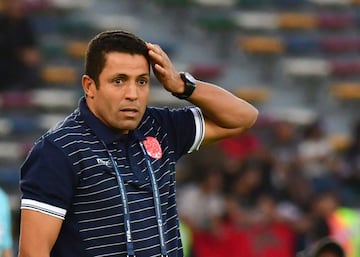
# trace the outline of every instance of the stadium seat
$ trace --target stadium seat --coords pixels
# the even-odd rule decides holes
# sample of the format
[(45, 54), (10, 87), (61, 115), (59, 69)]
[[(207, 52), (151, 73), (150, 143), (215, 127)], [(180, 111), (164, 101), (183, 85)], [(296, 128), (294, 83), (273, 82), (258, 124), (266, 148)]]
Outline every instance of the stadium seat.
[(264, 87), (254, 86), (244, 86), (236, 89), (233, 93), (237, 96), (247, 101), (254, 103), (263, 103), (269, 100), (271, 94), (268, 88)]
[(298, 77), (318, 77), (320, 78), (328, 76), (330, 73), (330, 69), (329, 65), (327, 61), (321, 59), (309, 58), (288, 58), (284, 60), (283, 65), (283, 69), (286, 75), (288, 75)]
[(88, 44), (88, 42), (86, 41), (71, 41), (67, 43), (65, 52), (66, 50), (67, 55), (73, 58), (83, 58), (85, 55)]
[(156, 0), (156, 4), (157, 3), (164, 6), (168, 6), (181, 7), (185, 7), (193, 5), (193, 0)]
[(138, 19), (135, 16), (131, 15), (127, 15), (121, 14), (123, 15), (116, 14), (112, 15), (108, 14), (104, 15), (98, 15), (100, 14), (92, 16), (87, 22), (89, 23), (90, 32), (92, 28), (97, 31), (109, 30), (122, 29), (122, 30), (135, 31), (138, 29), (139, 23)]
[(282, 29), (287, 29), (291, 30), (296, 29), (313, 29), (317, 27), (317, 19), (315, 15), (311, 14), (302, 13), (290, 12), (285, 12), (280, 14), (279, 15), (278, 19), (279, 27)]
[(39, 48), (40, 51), (43, 57), (47, 60), (55, 59), (59, 57), (63, 57), (65, 53), (65, 44), (64, 40), (52, 39), (45, 38), (45, 39), (40, 41)]
[(48, 84), (73, 84), (77, 83), (79, 79), (77, 70), (75, 68), (67, 66), (55, 66), (49, 65), (45, 67), (44, 67), (41, 73), (43, 81)]
[(271, 5), (272, 3), (272, 1), (270, 0), (238, 0), (237, 3), (237, 5), (242, 6), (251, 7), (249, 6), (254, 7), (256, 7), (254, 8), (259, 7), (265, 5)]
[(256, 11), (237, 11), (232, 14), (233, 20), (237, 27), (242, 28), (240, 29), (255, 30), (274, 30), (278, 28), (277, 14), (273, 13)]
[(87, 38), (91, 37), (96, 34), (99, 30), (95, 28), (93, 23), (87, 20), (83, 19), (74, 19), (66, 17), (59, 22), (59, 32), (66, 36), (67, 37), (72, 36), (80, 38)]
[(320, 45), (321, 50), (325, 51), (326, 52), (338, 53), (345, 52), (354, 52), (354, 53), (360, 50), (360, 38), (358, 37), (345, 37), (347, 36), (342, 37), (336, 36), (331, 37), (321, 38), (319, 43)]
[(24, 156), (23, 153), (22, 145), (16, 142), (2, 141), (0, 141), (0, 160), (8, 160), (6, 161), (15, 160), (19, 160)]
[(291, 8), (300, 6), (300, 7), (304, 5), (307, 0), (273, 0), (274, 4), (280, 9), (281, 8)]
[(32, 103), (37, 107), (41, 108), (45, 108), (49, 110), (69, 110), (76, 107), (79, 96), (75, 90), (53, 89), (38, 89), (32, 91)]
[(229, 15), (205, 15), (207, 16), (202, 16), (197, 18), (197, 25), (200, 27), (210, 31), (220, 31), (233, 30), (237, 27), (233, 20)]
[(345, 12), (343, 13), (320, 13), (317, 18), (318, 22), (318, 27), (321, 29), (344, 29), (349, 28), (355, 25), (355, 21), (353, 16), (350, 14)]
[(87, 8), (91, 7), (94, 1), (90, 0), (75, 0), (77, 1), (69, 0), (48, 0), (50, 6), (53, 8), (61, 10), (74, 10), (79, 9), (83, 10)]
[(283, 53), (284, 49), (283, 41), (277, 38), (262, 36), (247, 36), (249, 37), (244, 37), (240, 38), (240, 47), (243, 51), (251, 53), (272, 54), (278, 54)]
[(47, 33), (52, 33), (56, 34), (56, 33), (59, 29), (59, 18), (54, 15), (44, 14), (37, 14), (32, 16), (31, 23), (33, 27), (37, 34), (40, 34), (44, 35)]
[(310, 3), (318, 5), (323, 7), (330, 6), (348, 6), (352, 3), (351, 2), (350, 0), (308, 0)]
[(50, 7), (49, 5), (49, 1), (47, 0), (24, 0), (25, 6), (28, 12), (32, 12), (36, 11), (38, 13), (40, 11), (49, 11)]
[(19, 179), (19, 168), (16, 164), (16, 166), (7, 166), (2, 165), (1, 167), (0, 165), (0, 184), (5, 185), (13, 185), (17, 188), (18, 187)]
[(294, 54), (315, 53), (319, 51), (319, 41), (317, 37), (304, 35), (297, 35), (293, 36), (288, 36), (288, 37), (284, 39), (286, 51), (288, 53)]
[(356, 60), (335, 60), (330, 63), (331, 67), (331, 74), (335, 76), (355, 76), (360, 74), (360, 61)]
[(341, 82), (343, 83), (338, 83), (331, 86), (330, 87), (330, 94), (338, 99), (343, 100), (360, 100), (360, 83), (356, 82)]
[(193, 0), (193, 2), (201, 6), (208, 7), (230, 7), (235, 6), (235, 0)]
[(59, 121), (65, 118), (66, 115), (53, 113), (47, 114), (40, 114), (36, 113), (29, 115), (11, 115), (7, 117), (0, 118), (0, 136), (7, 136), (13, 134), (19, 135), (23, 135), (30, 134), (36, 131), (40, 131), (44, 132), (53, 126)]
[(17, 108), (23, 108), (25, 109), (33, 107), (32, 98), (31, 92), (21, 91), (17, 91), (13, 92), (4, 92), (0, 93), (0, 107), (4, 109), (4, 110), (8, 109)]
[(208, 64), (198, 64), (196, 65), (191, 65), (189, 68), (190, 73), (195, 77), (198, 79), (203, 80), (208, 80), (216, 78), (223, 74), (223, 68), (221, 65), (217, 65), (213, 64), (214, 65)]

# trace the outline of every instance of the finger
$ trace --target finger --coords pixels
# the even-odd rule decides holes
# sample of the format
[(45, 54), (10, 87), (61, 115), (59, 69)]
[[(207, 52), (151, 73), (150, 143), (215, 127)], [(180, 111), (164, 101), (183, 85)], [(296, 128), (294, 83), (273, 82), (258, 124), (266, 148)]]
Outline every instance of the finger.
[(160, 65), (156, 63), (156, 64), (153, 65), (153, 68), (155, 71), (156, 72), (160, 75), (164, 76), (166, 73), (166, 69), (165, 69)]

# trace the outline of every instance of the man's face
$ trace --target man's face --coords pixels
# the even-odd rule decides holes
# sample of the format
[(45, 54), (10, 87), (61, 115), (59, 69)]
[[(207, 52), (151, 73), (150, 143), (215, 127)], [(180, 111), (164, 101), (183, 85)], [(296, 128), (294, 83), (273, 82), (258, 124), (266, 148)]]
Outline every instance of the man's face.
[[(111, 52), (106, 55), (105, 65), (99, 76), (99, 84), (97, 89), (95, 83), (90, 79), (86, 82), (92, 81), (92, 85), (85, 89), (87, 96), (87, 103), (90, 109), (102, 122), (118, 131), (119, 133), (126, 134), (137, 127), (145, 111), (148, 99), (149, 93), (150, 82), (149, 65), (145, 57), (141, 55), (133, 55), (125, 53)], [(86, 83), (83, 78), (83, 84)]]

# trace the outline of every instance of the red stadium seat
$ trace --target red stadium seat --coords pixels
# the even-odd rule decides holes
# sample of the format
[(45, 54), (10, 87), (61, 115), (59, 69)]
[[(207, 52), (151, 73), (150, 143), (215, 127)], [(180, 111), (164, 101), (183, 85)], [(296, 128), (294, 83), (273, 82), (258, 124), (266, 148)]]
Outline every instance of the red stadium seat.
[(359, 75), (360, 73), (360, 61), (358, 60), (336, 60), (330, 63), (331, 74), (337, 76), (352, 76)]
[(219, 65), (199, 64), (197, 65), (192, 65), (189, 69), (189, 73), (190, 71), (195, 78), (200, 79), (206, 80), (207, 79), (212, 79), (220, 76), (223, 72), (223, 67), (220, 65)]
[(324, 13), (322, 14), (321, 14), (317, 17), (318, 21), (318, 27), (324, 29), (342, 29), (349, 28), (354, 25), (355, 21), (353, 16), (347, 13)]
[(6, 92), (0, 93), (0, 107), (5, 109), (8, 108), (26, 108), (33, 107), (32, 98), (32, 96), (30, 92), (22, 92), (18, 91), (20, 92)]
[(321, 38), (319, 41), (320, 49), (326, 52), (352, 52), (359, 51), (360, 49), (360, 38), (358, 37), (344, 37), (332, 36), (334, 37)]

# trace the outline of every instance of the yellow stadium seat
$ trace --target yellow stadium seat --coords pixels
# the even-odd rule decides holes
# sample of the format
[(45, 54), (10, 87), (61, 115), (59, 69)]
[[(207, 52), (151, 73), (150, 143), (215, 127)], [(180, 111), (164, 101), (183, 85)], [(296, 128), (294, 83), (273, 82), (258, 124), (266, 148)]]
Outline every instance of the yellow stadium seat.
[(88, 44), (88, 42), (82, 41), (72, 41), (68, 43), (66, 47), (66, 52), (70, 57), (77, 58), (83, 58), (85, 55)]
[(317, 27), (317, 18), (313, 15), (309, 14), (293, 13), (281, 13), (283, 14), (279, 14), (278, 21), (279, 27), (285, 29), (312, 29)]
[(78, 80), (78, 72), (74, 69), (76, 68), (65, 66), (48, 66), (43, 69), (41, 74), (44, 82), (49, 84), (58, 83), (69, 84), (73, 84), (77, 82)]
[(269, 98), (270, 97), (270, 93), (268, 89), (264, 87), (254, 86), (243, 86), (245, 87), (240, 87), (235, 90), (234, 91), (233, 93), (237, 96), (247, 101), (255, 103), (262, 103), (266, 102)]
[(276, 38), (263, 36), (251, 36), (247, 37), (244, 37), (240, 39), (240, 48), (244, 51), (254, 53), (268, 53), (279, 54), (283, 52), (284, 50), (284, 45), (282, 41)]
[(360, 83), (352, 82), (343, 82), (345, 83), (341, 83), (333, 85), (330, 88), (330, 93), (335, 97), (342, 100), (360, 100)]
[(346, 150), (349, 145), (350, 145), (351, 140), (348, 135), (343, 134), (339, 134), (335, 133), (330, 135), (327, 137), (329, 143), (333, 146), (336, 151), (341, 151)]

